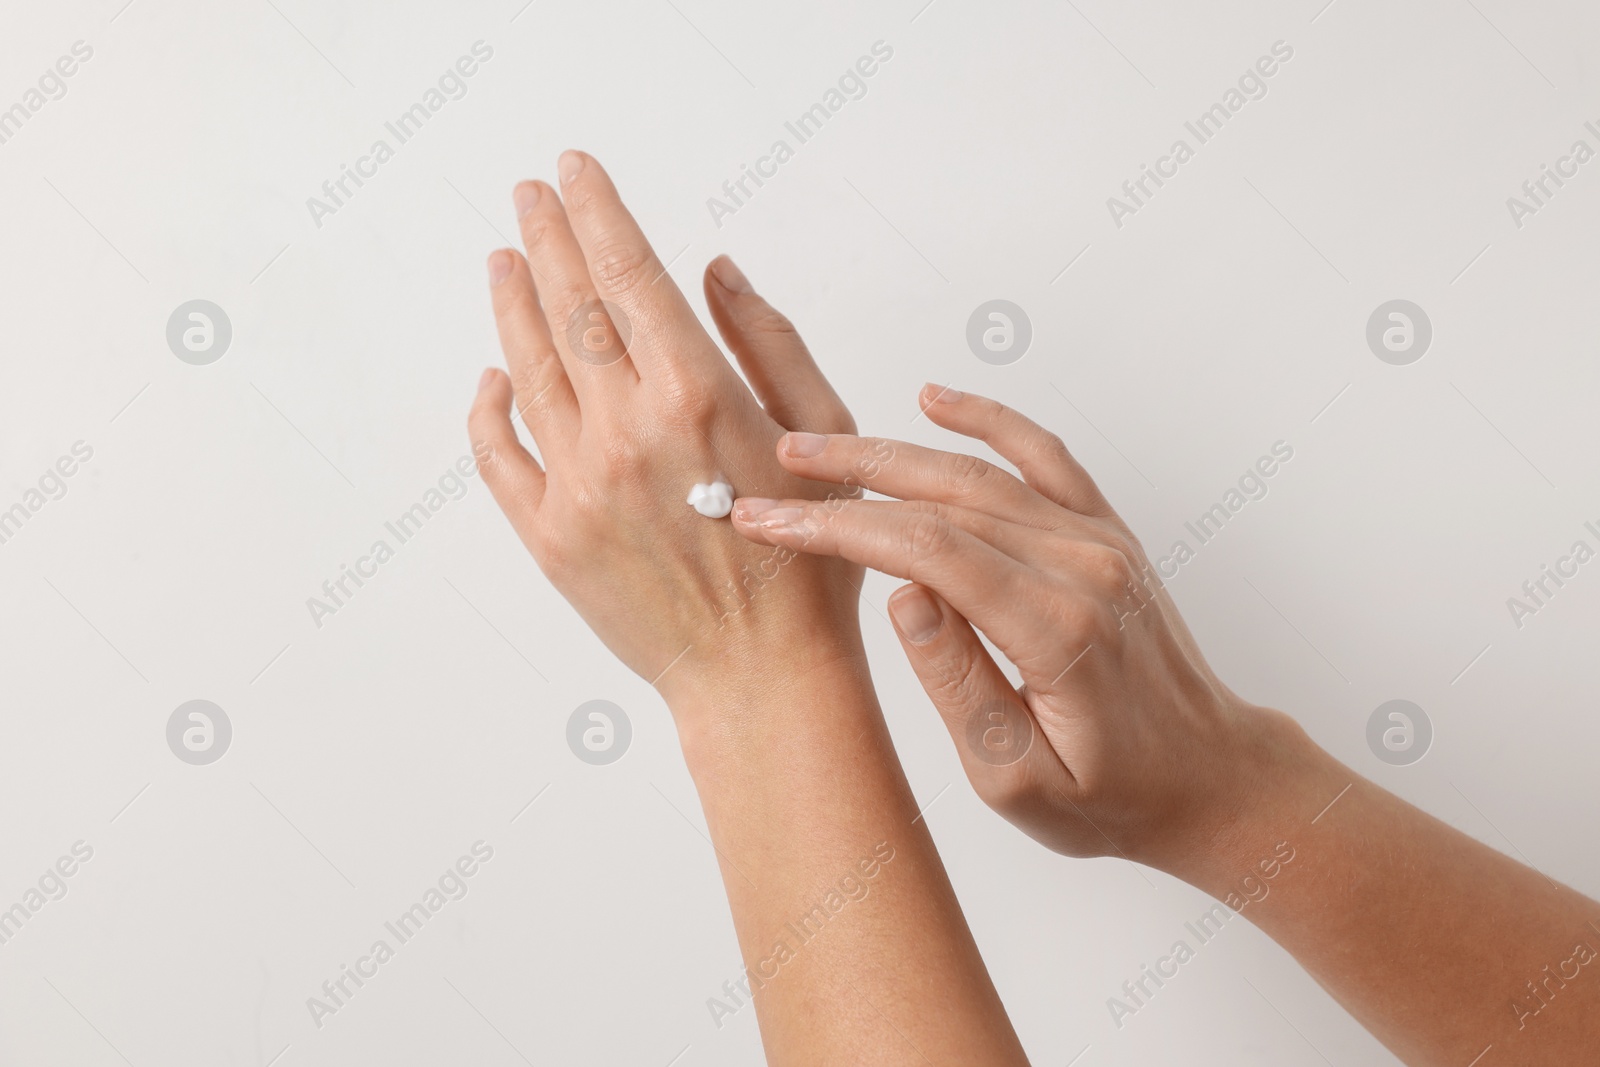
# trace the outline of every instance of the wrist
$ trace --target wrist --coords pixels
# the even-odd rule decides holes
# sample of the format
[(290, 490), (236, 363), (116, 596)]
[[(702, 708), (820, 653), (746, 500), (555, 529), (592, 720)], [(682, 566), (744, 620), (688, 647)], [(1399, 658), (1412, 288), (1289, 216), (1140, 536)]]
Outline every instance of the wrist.
[(779, 737), (788, 745), (839, 718), (881, 717), (860, 636), (839, 635), (825, 642), (810, 642), (784, 655), (723, 650), (680, 665), (689, 668), (675, 679), (663, 678), (658, 686), (674, 719), (691, 772), (702, 762), (736, 754)]
[(1291, 848), (1313, 828), (1313, 820), (1356, 777), (1313, 742), (1301, 726), (1285, 713), (1262, 707), (1244, 706), (1237, 714), (1228, 773), (1212, 789), (1200, 820), (1152, 865), (1222, 899), (1284, 844)]
[(790, 689), (814, 670), (830, 668), (833, 664), (865, 662), (857, 595), (854, 585), (837, 584), (785, 593), (764, 587), (741, 591), (737, 599), (716, 606), (714, 621), (701, 629), (681, 654), (650, 682), (666, 700), (676, 719), (699, 714), (699, 709), (743, 697), (750, 700), (772, 690)]

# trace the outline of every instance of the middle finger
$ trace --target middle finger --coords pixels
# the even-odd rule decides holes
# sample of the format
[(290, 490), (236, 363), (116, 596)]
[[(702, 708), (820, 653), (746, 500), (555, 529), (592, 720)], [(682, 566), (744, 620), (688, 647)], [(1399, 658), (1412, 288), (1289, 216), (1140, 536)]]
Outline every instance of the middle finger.
[(602, 394), (638, 380), (637, 375), (626, 353), (626, 337), (620, 336), (595, 291), (584, 256), (558, 194), (543, 182), (533, 181), (517, 185), (514, 197), (527, 256), (536, 280), (536, 288), (562, 361), (581, 406), (598, 402)]

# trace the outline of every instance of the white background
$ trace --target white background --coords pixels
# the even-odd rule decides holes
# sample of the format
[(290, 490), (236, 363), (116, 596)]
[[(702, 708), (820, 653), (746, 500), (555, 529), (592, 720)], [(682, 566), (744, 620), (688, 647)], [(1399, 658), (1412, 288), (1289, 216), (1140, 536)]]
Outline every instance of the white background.
[[(497, 361), (482, 261), (516, 230), (508, 192), (574, 145), (598, 155), (695, 303), (704, 262), (726, 250), (798, 325), (865, 430), (943, 446), (955, 442), (913, 415), (925, 379), (999, 396), (1061, 432), (1153, 551), (1161, 551), (1280, 439), (1295, 456), (1171, 584), (1217, 670), (1247, 698), (1291, 711), (1338, 758), (1457, 826), (1592, 894), (1600, 891), (1594, 789), (1600, 562), (1590, 564), (1519, 630), (1505, 602), (1600, 520), (1594, 341), (1600, 162), (1590, 164), (1519, 230), (1504, 202), (1599, 119), (1600, 13), (1585, 4), (1465, 0), (1158, 3), (737, 4), (729, 0), (362, 2), (145, 0), (26, 5), (6, 0), (0, 37), (0, 108), (11, 106), (79, 39), (94, 56), (0, 151), (1, 510), (81, 439), (94, 456), (0, 551), (1, 909), (79, 839), (95, 854), (0, 952), (0, 1062), (8, 1064), (747, 1064), (761, 1057), (752, 1011), (715, 1027), (705, 1003), (740, 966), (715, 863), (665, 709), (649, 687), (617, 665), (537, 572), (477, 479), (320, 629), (305, 602), (468, 451), (464, 415), (481, 367)], [(1039, 849), (978, 803), (880, 613), (891, 583), (871, 579), (863, 615), (891, 728), (1001, 993), (1035, 1063), (1350, 1065), (1394, 1062), (1268, 939), (1237, 919), (1119, 1030), (1106, 1003), (1209, 905), (1197, 891), (1119, 860), (1069, 861)], [(496, 851), (456, 900), (318, 1030), (305, 1003), (479, 838)], [(1115, 227), (1105, 202), (1281, 39), (1294, 59), (1134, 217)], [(315, 227), (305, 204), (480, 39), (494, 57), (339, 213)], [(881, 39), (894, 57), (748, 204), (717, 227), (705, 203)], [(191, 298), (215, 300), (232, 318), (233, 347), (209, 367), (180, 363), (164, 341), (168, 314)], [(216, 701), (234, 723), (231, 751), (206, 768), (180, 763), (164, 740), (172, 709), (195, 697)], [(1366, 748), (1367, 716), (1393, 697), (1422, 705), (1437, 734), (1423, 761), (1390, 768)], [(563, 740), (571, 709), (601, 697), (631, 715), (634, 746), (612, 767), (583, 765)], [(966, 349), (967, 315), (995, 296), (1027, 309), (1035, 341), (1017, 364), (988, 366)], [(1394, 297), (1421, 304), (1436, 334), (1421, 362), (1390, 367), (1366, 348), (1368, 314)]]

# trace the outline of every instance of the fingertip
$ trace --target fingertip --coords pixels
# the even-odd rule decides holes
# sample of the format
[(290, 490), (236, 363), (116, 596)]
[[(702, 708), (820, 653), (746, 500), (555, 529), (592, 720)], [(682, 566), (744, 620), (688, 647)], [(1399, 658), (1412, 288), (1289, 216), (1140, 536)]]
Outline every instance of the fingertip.
[(536, 208), (543, 194), (543, 185), (539, 182), (530, 180), (518, 183), (513, 189), (512, 197), (515, 210), (519, 221), (525, 217)]
[(491, 396), (497, 396), (508, 401), (514, 392), (514, 385), (509, 373), (504, 368), (491, 366), (487, 368), (481, 382), (482, 389)]
[(828, 436), (804, 431), (789, 431), (784, 434), (779, 442), (780, 454), (797, 459), (807, 459), (816, 458), (828, 447), (830, 440)]
[(964, 399), (966, 394), (949, 386), (929, 382), (924, 384), (919, 394), (919, 400), (922, 408), (926, 411), (940, 404), (951, 404), (956, 403)]
[(764, 513), (779, 505), (780, 501), (774, 499), (750, 496), (736, 498), (731, 513), (735, 523), (752, 524)]
[(760, 545), (776, 546), (776, 542), (771, 538), (769, 530), (758, 524), (757, 519), (761, 511), (770, 506), (773, 502), (754, 498), (741, 498), (736, 500), (729, 517), (735, 531), (747, 540)]
[(489, 367), (480, 376), (471, 407), (471, 418), (491, 416), (497, 412), (503, 413), (508, 406), (506, 402), (509, 383), (509, 378), (499, 368)]
[(589, 157), (583, 152), (573, 149), (568, 149), (562, 153), (558, 160), (558, 172), (561, 183), (565, 186), (578, 176), (584, 170)]
[(509, 249), (502, 248), (496, 250), (489, 255), (487, 263), (489, 282), (491, 286), (498, 286), (509, 277), (515, 265), (515, 253)]
[(488, 368), (480, 378), (480, 389), (469, 412), (467, 423), (477, 469), (506, 509), (511, 498), (508, 492), (524, 502), (534, 502), (542, 495), (543, 468), (521, 443), (511, 420), (511, 394), (509, 377), (498, 368)]
[(754, 293), (754, 288), (746, 276), (728, 255), (722, 254), (712, 260), (708, 267), (709, 272), (723, 290), (732, 295), (749, 295)]

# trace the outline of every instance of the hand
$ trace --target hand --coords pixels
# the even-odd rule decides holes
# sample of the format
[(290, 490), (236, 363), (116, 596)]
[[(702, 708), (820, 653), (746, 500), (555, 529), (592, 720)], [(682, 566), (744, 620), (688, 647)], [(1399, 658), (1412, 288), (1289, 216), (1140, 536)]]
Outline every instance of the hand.
[[(921, 397), (926, 415), (938, 425), (984, 441), (1016, 467), (1022, 478), (974, 457), (850, 435), (789, 434), (777, 445), (777, 460), (797, 477), (836, 482), (852, 471), (861, 485), (899, 501), (739, 499), (734, 510), (736, 527), (754, 542), (853, 561), (913, 582), (890, 597), (889, 608), (908, 658), (956, 741), (967, 776), (988, 804), (1046, 846), (1071, 855), (1117, 854), (1171, 869), (1184, 851), (1209, 846), (1247, 794), (1251, 777), (1298, 728), (1281, 713), (1249, 706), (1214, 676), (1133, 534), (1056, 436), (994, 400), (928, 386)], [(1017, 667), (1024, 684), (1015, 690), (981, 643), (974, 625)]]
[[(692, 485), (722, 474), (738, 492), (819, 498), (830, 488), (785, 471), (773, 457), (773, 444), (787, 428), (851, 433), (854, 423), (786, 319), (768, 305), (724, 256), (708, 266), (703, 285), (712, 316), (755, 390), (754, 397), (697, 319), (595, 159), (570, 151), (560, 159), (562, 195), (543, 182), (523, 182), (513, 193), (528, 258), (501, 249), (488, 261), (494, 312), (511, 377), (493, 368), (484, 373), (468, 422), (481, 470), (497, 502), (543, 571), (619, 659), (668, 694), (709, 678), (725, 689), (779, 665), (799, 672), (826, 658), (860, 654), (856, 594), (861, 572), (851, 564), (764, 549), (736, 535), (728, 523), (699, 516), (684, 501)], [(522, 446), (509, 414), (513, 394), (544, 465)], [(617, 323), (599, 300), (621, 311)]]

